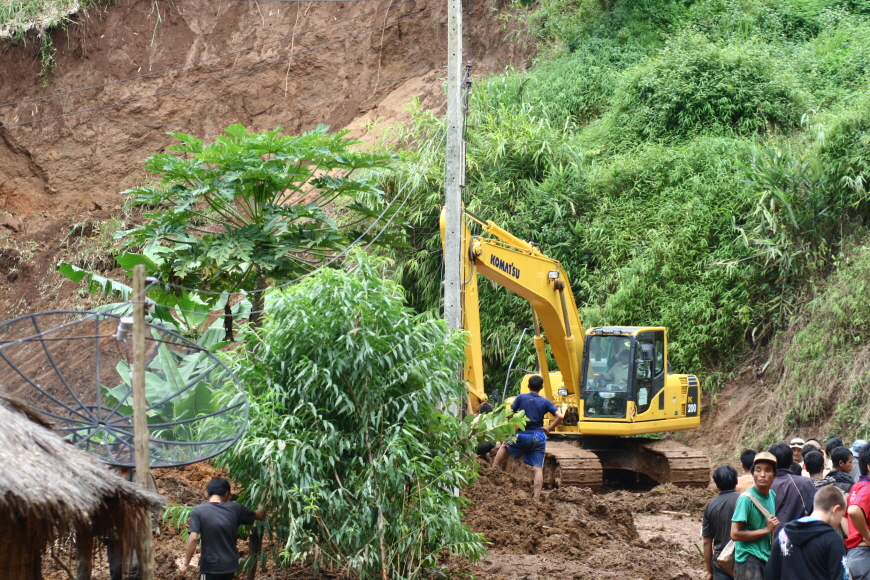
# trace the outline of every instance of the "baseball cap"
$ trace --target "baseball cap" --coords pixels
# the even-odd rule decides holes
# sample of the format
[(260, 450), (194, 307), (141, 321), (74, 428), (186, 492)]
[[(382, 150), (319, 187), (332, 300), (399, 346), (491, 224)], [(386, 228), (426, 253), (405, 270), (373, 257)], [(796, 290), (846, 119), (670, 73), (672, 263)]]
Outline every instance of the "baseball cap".
[(753, 466), (760, 461), (766, 461), (771, 462), (776, 469), (777, 461), (775, 456), (771, 453), (766, 451), (758, 452), (755, 457), (753, 462)]
[(805, 445), (805, 441), (801, 438), (797, 437), (799, 438), (793, 438), (790, 442), (790, 444), (789, 444), (791, 448), (801, 448)]
[(868, 442), (862, 439), (859, 439), (854, 441), (852, 446), (851, 451), (854, 457), (858, 457), (860, 450), (867, 446)]

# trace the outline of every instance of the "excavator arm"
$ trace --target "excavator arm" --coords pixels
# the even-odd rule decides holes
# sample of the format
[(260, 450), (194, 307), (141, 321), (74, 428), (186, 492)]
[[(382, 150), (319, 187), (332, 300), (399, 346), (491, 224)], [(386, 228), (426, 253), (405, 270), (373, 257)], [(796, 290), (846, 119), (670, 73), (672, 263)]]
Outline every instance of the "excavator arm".
[[(485, 221), (465, 210), (464, 215), (481, 225), (482, 231), (494, 237), (472, 236), (464, 219), (462, 228), (463, 326), (469, 333), (466, 349), (465, 377), (467, 384), (471, 411), (476, 411), (480, 403), (487, 399), (484, 388), (477, 273), (521, 296), (530, 303), (535, 323), (535, 345), (541, 373), (545, 380), (544, 395), (551, 400), (554, 388), (563, 388), (579, 402), (581, 363), (584, 335), (582, 325), (568, 281), (567, 275), (560, 263), (546, 256), (534, 245), (519, 239), (490, 221)], [(541, 327), (547, 335), (553, 355), (562, 374), (564, 384), (551, 386)], [(444, 234), (445, 218), (442, 210), (441, 222), (442, 240)]]

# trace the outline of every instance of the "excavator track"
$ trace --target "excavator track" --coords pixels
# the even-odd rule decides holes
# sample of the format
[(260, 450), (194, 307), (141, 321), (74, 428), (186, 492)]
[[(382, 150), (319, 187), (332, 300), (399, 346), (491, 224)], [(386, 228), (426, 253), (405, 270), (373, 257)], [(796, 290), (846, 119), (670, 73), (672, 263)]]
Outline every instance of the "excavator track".
[[(598, 492), (606, 482), (609, 487), (618, 486), (618, 481), (625, 481), (626, 475), (640, 482), (641, 474), (656, 484), (671, 483), (678, 486), (691, 487), (706, 487), (710, 480), (709, 459), (700, 451), (670, 440), (654, 440), (638, 438), (600, 437), (573, 437), (564, 439), (550, 439), (547, 444), (544, 468), (544, 483), (547, 488), (574, 486), (590, 488)], [(519, 460), (509, 457), (506, 467), (517, 475), (528, 477), (531, 470)]]
[(554, 487), (566, 487), (570, 486), (591, 488), (594, 492), (600, 490), (602, 483), (602, 467), (598, 458), (595, 454), (569, 442), (551, 441), (547, 443), (544, 470), (544, 477), (545, 483)]

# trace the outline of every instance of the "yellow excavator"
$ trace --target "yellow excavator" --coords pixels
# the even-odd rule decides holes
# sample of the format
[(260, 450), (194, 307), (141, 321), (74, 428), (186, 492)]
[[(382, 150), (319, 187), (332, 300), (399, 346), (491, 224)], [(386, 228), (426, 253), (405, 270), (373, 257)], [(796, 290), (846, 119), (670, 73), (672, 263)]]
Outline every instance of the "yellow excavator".
[[(463, 328), (469, 333), (464, 371), (470, 412), (477, 412), (479, 405), (488, 399), (484, 388), (478, 289), (478, 273), (524, 298), (531, 306), (538, 371), (545, 381), (541, 394), (552, 401), (564, 414), (564, 421), (550, 434), (544, 468), (544, 483), (551, 487), (580, 486), (598, 490), (605, 482), (624, 483), (627, 478), (648, 483), (672, 483), (683, 486), (705, 486), (709, 481), (709, 460), (703, 453), (673, 441), (633, 437), (639, 435), (696, 428), (700, 422), (700, 385), (696, 376), (669, 373), (666, 329), (661, 327), (619, 326), (583, 329), (567, 275), (561, 263), (546, 256), (536, 244), (521, 240), (493, 223), (464, 210), (462, 233), (462, 296)], [(545, 345), (545, 337), (559, 370), (549, 370)], [(471, 236), (468, 219), (480, 224), (483, 235)], [(528, 374), (521, 382), (521, 392), (528, 392)], [(441, 233), (444, 238), (445, 216), (442, 210)]]

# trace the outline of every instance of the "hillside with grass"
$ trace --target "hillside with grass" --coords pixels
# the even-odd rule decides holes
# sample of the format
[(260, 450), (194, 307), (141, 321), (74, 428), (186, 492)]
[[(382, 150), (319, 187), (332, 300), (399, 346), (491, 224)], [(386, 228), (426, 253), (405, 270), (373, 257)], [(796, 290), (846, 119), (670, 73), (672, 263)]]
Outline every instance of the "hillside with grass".
[[(869, 336), (867, 180), (870, 175), (870, 44), (870, 4), (858, 1), (800, 0), (592, 1), (541, 1), (520, 15), (538, 41), (538, 57), (531, 70), (509, 70), (476, 83), (469, 97), (467, 180), (464, 201), (469, 210), (538, 245), (567, 268), (585, 325), (661, 325), (669, 328), (671, 361), (676, 371), (701, 374), (709, 403), (749, 355), (766, 357), (762, 420), (743, 428), (745, 441), (759, 443), (808, 425), (867, 432), (867, 359)], [(443, 160), (430, 146), (442, 138), (441, 120), (421, 110), (399, 136), (406, 167), (386, 185), (394, 187), (413, 177), (421, 184), (408, 199), (407, 249), (398, 253), (398, 275), (416, 309), (439, 309), (441, 270), (437, 221), (442, 193)], [(485, 283), (480, 287), (488, 386), (500, 396), (508, 362), (524, 327), (532, 326), (527, 304), (504, 289)], [(533, 349), (524, 343), (514, 368), (534, 368)], [(517, 391), (520, 373), (513, 373), (507, 393)]]

